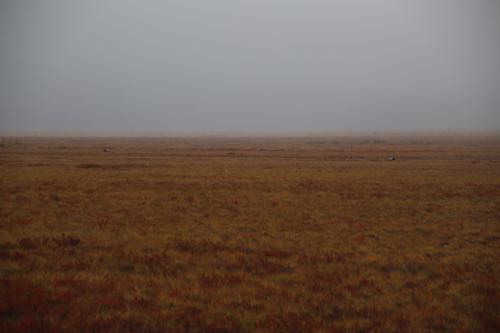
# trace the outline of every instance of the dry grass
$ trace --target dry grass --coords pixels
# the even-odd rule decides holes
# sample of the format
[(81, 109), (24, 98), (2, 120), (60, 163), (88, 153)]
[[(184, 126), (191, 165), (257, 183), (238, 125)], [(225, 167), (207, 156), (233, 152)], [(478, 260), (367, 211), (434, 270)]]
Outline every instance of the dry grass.
[[(498, 332), (500, 328), (500, 140), (496, 137), (354, 137), (278, 138), (63, 139), (3, 138), (0, 147), (0, 332), (344, 332), (446, 332)], [(387, 161), (389, 155), (396, 155), (397, 161)]]

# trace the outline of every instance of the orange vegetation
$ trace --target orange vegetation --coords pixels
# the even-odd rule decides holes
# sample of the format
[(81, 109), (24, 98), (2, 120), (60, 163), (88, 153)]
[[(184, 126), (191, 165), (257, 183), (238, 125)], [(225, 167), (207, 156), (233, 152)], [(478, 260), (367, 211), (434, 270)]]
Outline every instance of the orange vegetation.
[(497, 136), (428, 137), (422, 136), (272, 138), (213, 138), (86, 139), (0, 138), (0, 332), (425, 332), (500, 332), (500, 141)]

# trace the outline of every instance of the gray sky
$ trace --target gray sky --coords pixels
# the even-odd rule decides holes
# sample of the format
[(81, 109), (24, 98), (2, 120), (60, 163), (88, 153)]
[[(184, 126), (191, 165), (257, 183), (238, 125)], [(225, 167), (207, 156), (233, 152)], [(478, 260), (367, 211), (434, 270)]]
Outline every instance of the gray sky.
[(293, 131), (378, 130), (500, 129), (500, 0), (198, 0), (0, 0), (0, 131), (157, 132), (210, 132)]

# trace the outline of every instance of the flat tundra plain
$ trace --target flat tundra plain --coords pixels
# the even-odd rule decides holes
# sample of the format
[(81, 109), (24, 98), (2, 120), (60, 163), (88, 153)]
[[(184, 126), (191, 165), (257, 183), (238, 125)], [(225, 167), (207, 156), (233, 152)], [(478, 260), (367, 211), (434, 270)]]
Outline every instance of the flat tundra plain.
[(500, 326), (500, 136), (496, 135), (411, 135), (348, 136), (260, 138), (256, 137), (100, 138), (0, 137), (0, 332), (499, 332)]

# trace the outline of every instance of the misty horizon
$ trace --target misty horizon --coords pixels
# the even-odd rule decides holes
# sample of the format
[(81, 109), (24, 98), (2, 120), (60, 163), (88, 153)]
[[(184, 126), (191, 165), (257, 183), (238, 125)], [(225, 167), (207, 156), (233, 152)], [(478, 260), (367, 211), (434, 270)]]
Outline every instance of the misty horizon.
[(500, 2), (481, 0), (472, 2), (463, 0), (434, 2), (429, 0), (280, 1), (131, 1), (106, 0), (76, 1), (7, 1), (0, 3), (0, 133), (113, 134), (127, 135), (146, 134), (330, 133), (337, 131), (389, 131), (500, 130)]

